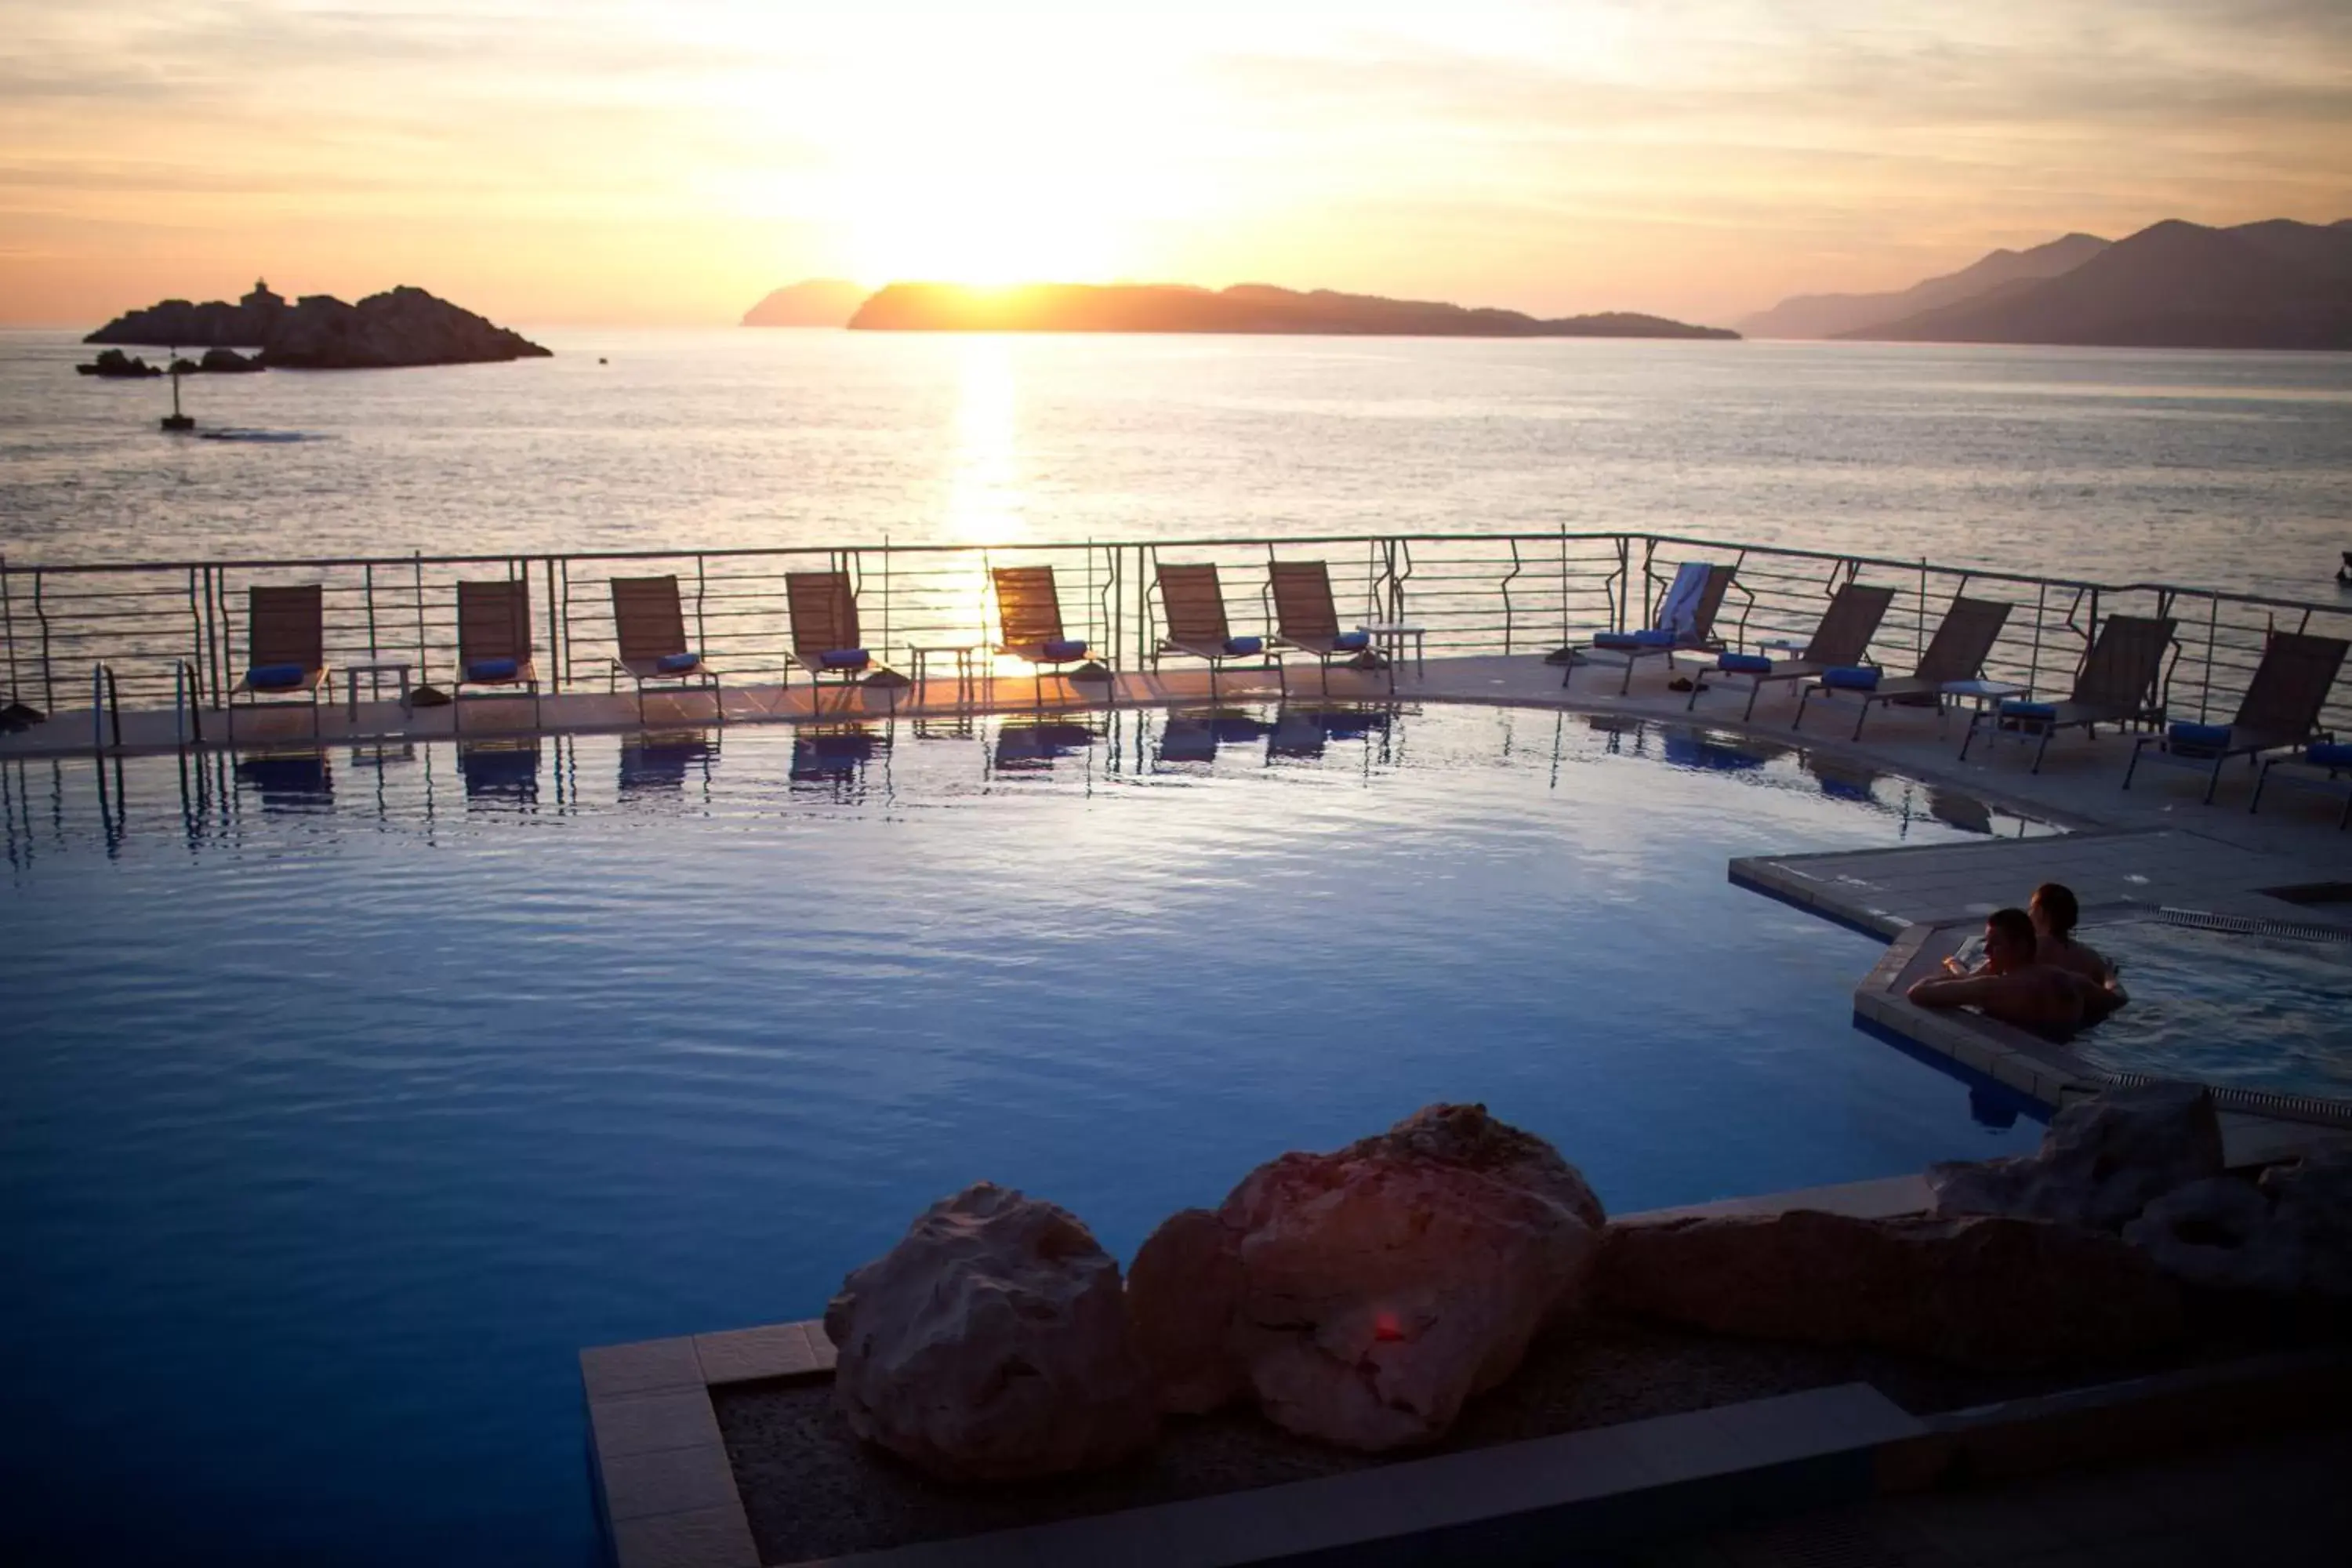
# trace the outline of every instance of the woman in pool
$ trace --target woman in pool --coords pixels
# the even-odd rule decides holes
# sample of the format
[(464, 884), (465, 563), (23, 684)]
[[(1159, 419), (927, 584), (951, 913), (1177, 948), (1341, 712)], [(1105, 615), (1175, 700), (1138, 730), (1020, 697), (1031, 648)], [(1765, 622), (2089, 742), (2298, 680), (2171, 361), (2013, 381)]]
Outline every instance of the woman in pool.
[(2050, 881), (2035, 888), (2026, 907), (2036, 933), (2036, 963), (2068, 971), (2104, 987), (2114, 985), (2116, 972), (2113, 963), (2091, 948), (2074, 941), (2073, 932), (2080, 916), (2076, 897), (2067, 886)]
[[(2070, 973), (2114, 994), (2117, 1005), (2125, 999), (2115, 965), (2095, 950), (2073, 939), (2079, 914), (2077, 897), (2065, 885), (2049, 881), (2035, 888), (2026, 907), (2035, 935), (2034, 963)], [(1948, 957), (1945, 966), (1955, 974), (1982, 975), (1990, 973), (1989, 964), (1979, 963), (1972, 968), (1955, 959)]]

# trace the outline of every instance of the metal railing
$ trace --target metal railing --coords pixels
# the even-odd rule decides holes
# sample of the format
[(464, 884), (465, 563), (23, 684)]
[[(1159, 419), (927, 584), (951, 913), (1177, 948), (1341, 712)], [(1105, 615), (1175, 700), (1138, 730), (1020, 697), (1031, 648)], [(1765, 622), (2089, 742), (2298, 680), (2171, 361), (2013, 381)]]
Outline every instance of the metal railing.
[[(535, 647), (548, 690), (605, 688), (614, 650), (611, 579), (675, 574), (689, 634), (710, 667), (730, 684), (782, 681), (791, 644), (783, 577), (794, 570), (845, 571), (856, 585), (865, 642), (881, 663), (902, 663), (913, 647), (988, 646), (995, 640), (990, 567), (1042, 564), (1055, 567), (1066, 628), (1107, 665), (1131, 669), (1151, 667), (1164, 628), (1154, 578), (1160, 562), (1217, 563), (1236, 636), (1273, 630), (1268, 562), (1325, 560), (1342, 621), (1409, 621), (1425, 627), (1428, 655), (1538, 655), (1591, 632), (1645, 625), (1679, 562), (1704, 558), (1737, 567), (1716, 630), (1735, 648), (1807, 637), (1839, 585), (1860, 581), (1897, 589), (1870, 656), (1892, 670), (1911, 668), (1956, 594), (2005, 600), (2014, 607), (1985, 673), (2048, 694), (2063, 694), (2104, 618), (2116, 614), (2167, 615), (2179, 624), (2161, 697), (2171, 716), (2210, 721), (2231, 716), (2273, 630), (2352, 636), (2352, 602), (2316, 603), (2151, 583), (2105, 584), (1879, 557), (1677, 536), (1558, 531), (1139, 542), (839, 547), (21, 565), (0, 559), (0, 633), (9, 697), (54, 712), (98, 665), (111, 672), (105, 708), (178, 708), (185, 739), (199, 736), (202, 709), (221, 706), (247, 663), (246, 591), (253, 585), (315, 582), (322, 586), (328, 663), (405, 658), (418, 684), (447, 679), (456, 668), (457, 582), (488, 576), (529, 583)], [(2338, 691), (2324, 721), (2352, 733), (2352, 695)]]

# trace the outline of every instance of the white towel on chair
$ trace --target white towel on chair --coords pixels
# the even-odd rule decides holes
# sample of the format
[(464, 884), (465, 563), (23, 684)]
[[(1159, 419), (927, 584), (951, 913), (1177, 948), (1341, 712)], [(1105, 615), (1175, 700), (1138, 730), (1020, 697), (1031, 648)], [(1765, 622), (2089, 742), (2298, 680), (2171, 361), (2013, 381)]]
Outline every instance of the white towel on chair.
[(1697, 632), (1696, 615), (1711, 569), (1709, 563), (1687, 561), (1679, 566), (1675, 576), (1661, 602), (1655, 623), (1657, 629), (1673, 633), (1678, 640), (1692, 640)]

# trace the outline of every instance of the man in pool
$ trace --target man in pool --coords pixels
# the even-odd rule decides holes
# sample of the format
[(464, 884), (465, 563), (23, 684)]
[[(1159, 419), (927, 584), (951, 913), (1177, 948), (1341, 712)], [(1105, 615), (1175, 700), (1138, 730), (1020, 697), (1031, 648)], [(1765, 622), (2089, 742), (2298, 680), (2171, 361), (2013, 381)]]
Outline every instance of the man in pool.
[(1985, 923), (1985, 962), (1967, 975), (1928, 977), (1915, 983), (1907, 992), (1908, 1000), (1927, 1007), (1974, 1006), (1991, 1018), (2048, 1037), (2061, 1037), (2104, 1016), (2121, 1004), (2120, 994), (2070, 970), (2038, 961), (2035, 925), (2025, 910), (2011, 908), (1995, 911)]

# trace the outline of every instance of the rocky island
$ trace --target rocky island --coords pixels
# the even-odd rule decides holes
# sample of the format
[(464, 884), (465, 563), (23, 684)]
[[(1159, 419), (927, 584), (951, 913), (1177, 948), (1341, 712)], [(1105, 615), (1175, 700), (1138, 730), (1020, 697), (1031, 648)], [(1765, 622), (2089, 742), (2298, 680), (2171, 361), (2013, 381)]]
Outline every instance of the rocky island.
[[(307, 296), (291, 304), (263, 283), (236, 302), (170, 300), (121, 316), (83, 340), (88, 343), (224, 349), (257, 348), (260, 367), (275, 369), (360, 369), (499, 362), (550, 355), (551, 351), (421, 289), (404, 286), (362, 299), (355, 306), (328, 295)], [(203, 368), (236, 368), (207, 363)]]
[(1738, 332), (1624, 311), (1543, 320), (1517, 311), (1320, 290), (1304, 292), (1264, 285), (1237, 285), (1220, 290), (1180, 285), (1032, 285), (1003, 289), (927, 283), (896, 283), (869, 297), (848, 323), (853, 330), (1366, 335), (1478, 337), (1589, 337), (1733, 340)]

